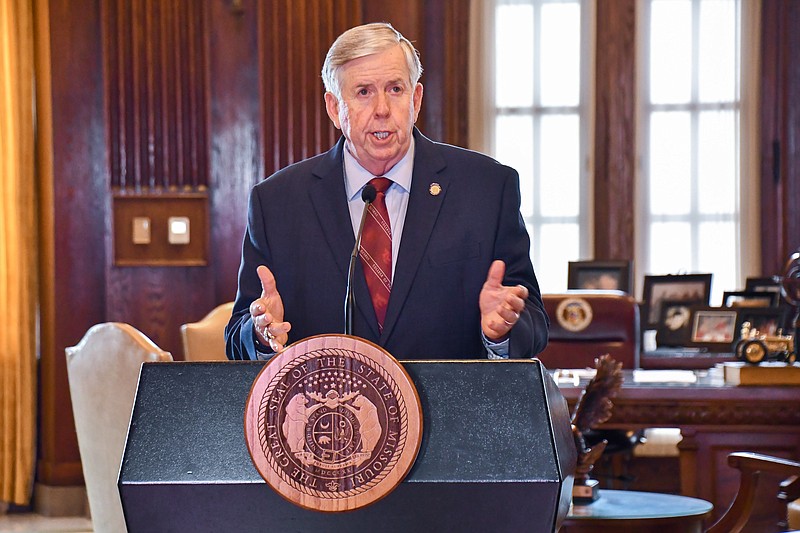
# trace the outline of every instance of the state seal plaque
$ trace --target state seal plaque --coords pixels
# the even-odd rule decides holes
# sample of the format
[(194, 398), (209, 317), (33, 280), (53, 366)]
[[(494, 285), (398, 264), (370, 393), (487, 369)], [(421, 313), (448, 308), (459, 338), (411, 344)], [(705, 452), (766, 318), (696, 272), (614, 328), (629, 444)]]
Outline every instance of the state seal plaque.
[(579, 332), (585, 329), (592, 322), (593, 314), (591, 305), (584, 298), (567, 298), (560, 302), (556, 310), (556, 316), (558, 323), (563, 329), (573, 332)]
[(266, 482), (284, 498), (304, 508), (329, 512), (348, 511), (373, 503), (391, 492), (405, 477), (416, 459), (422, 436), (422, 414), (419, 398), (413, 383), (403, 367), (385, 350), (363, 339), (345, 335), (323, 335), (300, 340), (272, 358), (254, 381), (247, 400), (244, 423), (246, 443), (254, 465)]

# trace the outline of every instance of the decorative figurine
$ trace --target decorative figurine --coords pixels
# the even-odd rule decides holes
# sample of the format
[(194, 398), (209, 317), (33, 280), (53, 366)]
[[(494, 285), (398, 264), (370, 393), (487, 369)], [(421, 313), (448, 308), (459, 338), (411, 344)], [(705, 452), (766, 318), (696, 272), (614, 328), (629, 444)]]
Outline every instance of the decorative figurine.
[(583, 433), (608, 420), (612, 414), (613, 405), (611, 398), (615, 397), (623, 382), (622, 365), (611, 358), (609, 354), (604, 354), (595, 360), (596, 374), (587, 385), (577, 402), (571, 421), (573, 435), (577, 451), (578, 458), (573, 488), (573, 502), (578, 503), (590, 503), (598, 499), (598, 481), (590, 478), (590, 473), (595, 463), (602, 454), (607, 444), (606, 440), (599, 442), (591, 448), (587, 448)]
[(779, 361), (791, 364), (796, 360), (796, 354), (794, 348), (794, 339), (792, 335), (783, 335), (780, 328), (776, 335), (763, 334), (757, 329), (752, 327), (750, 322), (745, 321), (741, 326), (740, 339), (735, 345), (734, 352), (737, 359), (755, 365), (767, 360)]

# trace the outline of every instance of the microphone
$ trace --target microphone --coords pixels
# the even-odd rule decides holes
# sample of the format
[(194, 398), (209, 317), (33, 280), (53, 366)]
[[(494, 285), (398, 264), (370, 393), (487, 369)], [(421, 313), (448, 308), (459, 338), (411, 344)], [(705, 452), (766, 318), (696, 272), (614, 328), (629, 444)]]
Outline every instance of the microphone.
[(377, 192), (374, 186), (368, 183), (363, 187), (361, 197), (365, 205), (363, 209), (361, 218), (357, 233), (354, 247), (351, 253), (348, 270), (346, 293), (344, 304), (345, 326), (344, 334), (348, 335), (352, 335), (353, 323), (353, 311), (355, 304), (352, 282), (357, 258), (359, 253), (363, 229), (369, 206), (376, 198)]

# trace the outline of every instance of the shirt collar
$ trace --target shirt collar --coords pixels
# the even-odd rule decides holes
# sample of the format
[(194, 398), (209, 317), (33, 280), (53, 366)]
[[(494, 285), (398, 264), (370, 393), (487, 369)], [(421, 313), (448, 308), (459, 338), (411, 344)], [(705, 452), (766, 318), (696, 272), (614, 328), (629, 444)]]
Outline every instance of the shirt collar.
[[(345, 142), (344, 157), (344, 163), (345, 185), (347, 197), (349, 201), (354, 200), (361, 193), (361, 189), (375, 176), (361, 166), (347, 148), (347, 142)], [(401, 187), (408, 193), (410, 193), (411, 184), (413, 172), (413, 165), (415, 146), (415, 141), (412, 135), (410, 146), (406, 154), (390, 171), (383, 175), (391, 180), (397, 185)]]

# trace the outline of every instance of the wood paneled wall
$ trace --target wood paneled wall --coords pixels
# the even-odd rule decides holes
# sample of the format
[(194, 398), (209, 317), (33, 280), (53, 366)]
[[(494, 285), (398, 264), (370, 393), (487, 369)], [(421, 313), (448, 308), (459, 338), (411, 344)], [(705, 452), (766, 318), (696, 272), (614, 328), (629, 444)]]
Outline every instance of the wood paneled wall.
[[(69, 485), (82, 482), (68, 390), (64, 348), (76, 344), (93, 324), (109, 321), (127, 321), (181, 360), (179, 325), (199, 319), (217, 304), (234, 299), (249, 189), (271, 171), (327, 148), (338, 135), (325, 118), (319, 73), (325, 50), (342, 28), (365, 22), (389, 21), (420, 48), (424, 68), (425, 97), (418, 126), (433, 139), (464, 145), (467, 137), (466, 86), (469, 0), (408, 0), (404, 3), (349, 0), (119, 0), (87, 0), (78, 7), (68, 0), (49, 0), (50, 37), (52, 89), (52, 215), (42, 222), (54, 244), (43, 252), (44, 308), (55, 310), (43, 316), (40, 397), (41, 414), (38, 481), (48, 485)], [(634, 117), (632, 77), (634, 0), (598, 1), (598, 57), (596, 137), (596, 257), (632, 257), (633, 248), (632, 200), (634, 165), (632, 127)], [(132, 182), (143, 187), (207, 187), (210, 201), (211, 251), (207, 267), (114, 267), (112, 262), (111, 221), (111, 188)], [(764, 209), (765, 271), (772, 272), (798, 240), (798, 171), (800, 167), (800, 67), (798, 37), (788, 32), (800, 22), (798, 3), (764, 0), (764, 25), (777, 40), (763, 54), (784, 53), (774, 76), (765, 76), (763, 110), (771, 109), (772, 95), (780, 100), (782, 190), (773, 197), (784, 206), (778, 215), (767, 202)], [(783, 18), (784, 24), (774, 29), (770, 24)]]
[(262, 100), (266, 173), (270, 174), (288, 165), (324, 151), (334, 144), (339, 135), (328, 118), (323, 97), (324, 91), (321, 79), (321, 67), (330, 44), (345, 30), (362, 22), (361, 2), (357, 0), (336, 1), (332, 0), (275, 0), (259, 3), (260, 39)]
[(101, 4), (106, 118), (111, 187), (136, 192), (172, 191), (204, 189), (208, 184), (207, 145), (206, 44), (207, 35), (205, 3), (188, 0), (103, 0)]
[(781, 0), (762, 0), (761, 41), (761, 97), (760, 120), (761, 216), (761, 258), (762, 272), (768, 275), (781, 272), (790, 252), (800, 249), (800, 31), (800, 2)]

